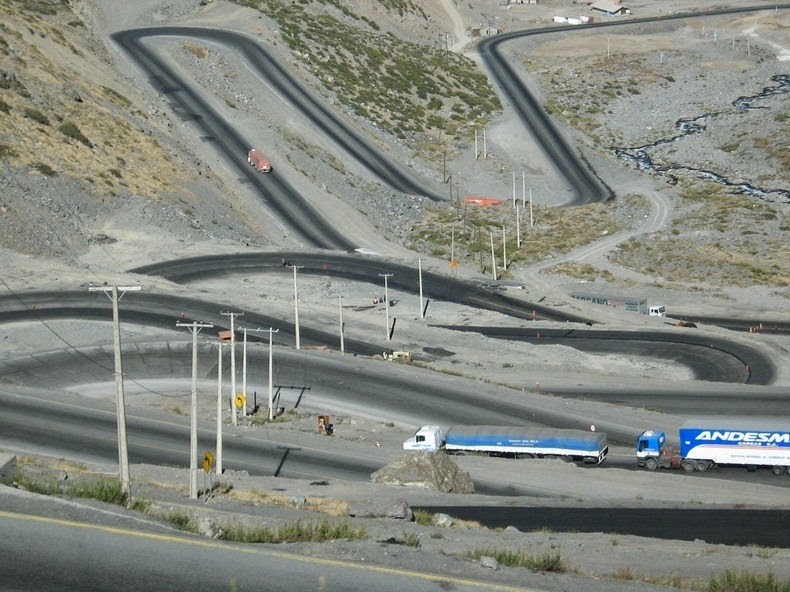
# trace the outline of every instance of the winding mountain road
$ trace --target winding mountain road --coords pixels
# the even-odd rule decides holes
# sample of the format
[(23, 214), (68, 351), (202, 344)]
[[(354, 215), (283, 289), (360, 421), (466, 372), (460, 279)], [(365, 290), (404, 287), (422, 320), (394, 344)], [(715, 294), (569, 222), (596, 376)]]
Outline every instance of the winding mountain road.
[[(238, 33), (193, 27), (157, 27), (118, 32), (112, 37), (146, 71), (155, 88), (172, 102), (175, 110), (195, 125), (262, 195), (266, 203), (287, 226), (297, 232), (307, 247), (350, 252), (356, 245), (336, 231), (280, 175), (260, 176), (247, 165), (244, 156), (251, 145), (204, 101), (198, 93), (162, 60), (144, 40), (156, 36), (201, 38), (234, 47), (279, 94), (300, 108), (317, 128), (391, 188), (442, 200), (385, 158), (300, 85), (254, 40)], [(323, 360), (317, 355), (304, 362), (303, 353), (289, 352), (282, 364), (283, 377), (314, 385), (323, 396), (344, 397), (349, 408), (363, 410), (371, 405), (405, 419), (429, 418), (446, 423), (462, 423), (469, 417), (497, 425), (540, 423), (578, 428), (584, 419), (539, 409), (515, 398), (504, 399), (500, 388), (485, 384), (470, 391), (467, 381), (423, 372), (411, 375), (383, 364), (360, 373), (361, 361)], [(574, 323), (579, 326), (542, 332), (542, 342), (565, 343), (595, 351), (616, 347), (639, 348), (646, 355), (665, 356), (693, 367), (698, 380), (769, 385), (777, 378), (772, 360), (762, 352), (723, 338), (700, 337), (687, 332), (617, 332), (581, 328), (586, 319), (509, 297), (475, 284), (424, 273), (428, 297), (503, 313), (522, 320), (537, 318)], [(417, 291), (417, 272), (408, 266), (325, 251), (319, 254), (295, 251), (286, 253), (229, 255), (158, 263), (136, 268), (131, 273), (157, 275), (178, 283), (229, 275), (273, 273), (285, 257), (302, 266), (301, 273), (379, 283), (382, 264), (396, 272), (391, 285), (407, 292)], [(115, 445), (112, 409), (71, 411), (67, 405), (58, 406), (59, 421), (54, 421), (39, 399), (3, 393), (0, 431), (4, 438), (40, 446), (57, 445), (76, 452), (89, 449), (98, 456), (113, 458)], [(609, 199), (613, 193), (556, 130), (498, 51), (499, 45), (526, 33), (518, 32), (484, 41), (479, 49), (500, 87), (573, 187), (577, 204)], [(250, 468), (285, 476), (326, 476), (367, 479), (372, 470), (381, 466), (381, 457), (330, 454), (277, 434), (277, 438), (241, 437), (228, 445), (228, 467)], [(99, 347), (83, 351), (71, 348), (4, 359), (0, 368), (0, 384), (41, 388), (110, 381), (109, 357), (109, 350)], [(0, 299), (0, 323), (20, 324), (63, 319), (110, 319), (108, 300), (102, 295), (72, 292), (24, 294), (24, 306), (15, 298)], [(123, 321), (170, 329), (181, 315), (212, 321), (220, 328), (224, 326), (220, 303), (160, 294), (144, 294), (124, 302)], [(185, 440), (186, 420), (164, 425), (154, 418), (131, 418), (133, 462), (186, 463), (185, 450), (173, 452), (174, 442)], [(140, 345), (126, 357), (126, 372), (143, 371), (151, 381), (185, 376), (184, 353), (169, 345)], [(672, 397), (651, 406), (685, 414), (698, 408), (730, 410), (739, 404), (736, 396), (721, 397), (715, 384), (691, 398)], [(789, 414), (787, 395), (768, 388), (740, 405), (744, 412)], [(626, 403), (627, 393), (576, 389), (565, 395), (582, 397), (601, 396), (605, 402), (647, 405), (655, 393), (639, 392)], [(294, 326), (281, 320), (245, 310), (249, 323), (279, 328), (278, 342), (290, 344)], [(529, 329), (496, 330), (482, 327), (466, 328), (504, 339), (534, 339)], [(320, 329), (304, 328), (301, 333), (307, 344), (324, 345), (337, 338)], [(614, 441), (632, 442), (636, 428), (602, 424)], [(348, 351), (365, 355), (382, 352), (382, 344), (346, 341)], [(574, 254), (588, 258), (624, 239), (618, 235)], [(663, 225), (666, 215), (659, 200), (647, 228)], [(211, 373), (213, 354), (204, 346), (199, 354)], [(205, 430), (201, 436), (206, 441), (213, 435)]]

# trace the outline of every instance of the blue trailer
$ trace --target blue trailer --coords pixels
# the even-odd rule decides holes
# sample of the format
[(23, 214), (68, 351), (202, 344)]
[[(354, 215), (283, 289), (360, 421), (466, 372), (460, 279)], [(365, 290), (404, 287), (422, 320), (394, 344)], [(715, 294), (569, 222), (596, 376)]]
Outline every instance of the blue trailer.
[(753, 470), (759, 467), (771, 468), (773, 474), (780, 475), (790, 472), (790, 428), (785, 421), (760, 421), (735, 422), (715, 420), (688, 422), (679, 429), (680, 449), (668, 447), (665, 432), (649, 431), (643, 432), (637, 439), (637, 464), (649, 470), (660, 468), (682, 468), (685, 472), (706, 471), (717, 466), (738, 466)]
[(503, 456), (519, 458), (557, 458), (568, 461), (575, 461), (599, 465), (606, 458), (608, 451), (607, 437), (605, 433), (566, 429), (513, 427), (505, 426), (453, 426), (443, 435), (439, 426), (423, 426), (412, 438), (404, 442), (404, 450), (432, 450), (443, 449), (449, 454), (483, 453), (492, 456)]

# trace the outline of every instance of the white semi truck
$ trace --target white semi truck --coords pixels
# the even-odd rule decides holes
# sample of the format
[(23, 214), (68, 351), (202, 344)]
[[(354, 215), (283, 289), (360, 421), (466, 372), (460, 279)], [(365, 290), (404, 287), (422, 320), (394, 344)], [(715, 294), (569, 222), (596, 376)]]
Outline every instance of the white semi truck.
[(609, 453), (606, 433), (567, 429), (514, 427), (510, 426), (452, 426), (445, 434), (440, 426), (422, 426), (414, 436), (403, 443), (404, 450), (443, 450), (449, 454), (483, 453), (492, 456), (504, 456), (520, 458), (555, 458), (592, 464), (601, 464)]

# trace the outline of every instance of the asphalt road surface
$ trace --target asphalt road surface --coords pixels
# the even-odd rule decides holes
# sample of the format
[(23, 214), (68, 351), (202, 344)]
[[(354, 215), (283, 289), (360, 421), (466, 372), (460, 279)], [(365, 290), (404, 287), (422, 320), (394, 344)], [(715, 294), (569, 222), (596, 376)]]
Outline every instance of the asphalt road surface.
[(281, 546), (222, 542), (180, 532), (138, 519), (48, 499), (19, 498), (0, 494), (0, 557), (0, 588), (17, 591), (114, 592), (209, 590), (258, 590), (290, 592), (297, 590), (325, 590), (399, 592), (406, 590), (455, 590), (464, 592), (517, 589), (473, 579), (375, 566), (362, 563), (323, 559), (283, 551)]
[(426, 507), (418, 508), (432, 513), (441, 512), (462, 519), (475, 520), (490, 528), (503, 528), (513, 526), (523, 531), (532, 531), (544, 529), (561, 532), (600, 532), (612, 534), (626, 534), (660, 539), (703, 540), (710, 544), (737, 545), (743, 546), (756, 545), (784, 548), (790, 547), (790, 510), (735, 510), (675, 509), (671, 510), (624, 508), (587, 508), (483, 507)]

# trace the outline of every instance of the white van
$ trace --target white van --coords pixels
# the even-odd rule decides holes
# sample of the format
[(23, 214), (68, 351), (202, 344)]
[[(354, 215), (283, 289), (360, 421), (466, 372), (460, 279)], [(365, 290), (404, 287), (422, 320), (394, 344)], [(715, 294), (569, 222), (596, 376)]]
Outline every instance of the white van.
[(657, 306), (653, 306), (649, 307), (649, 316), (666, 317), (666, 309), (662, 304)]

